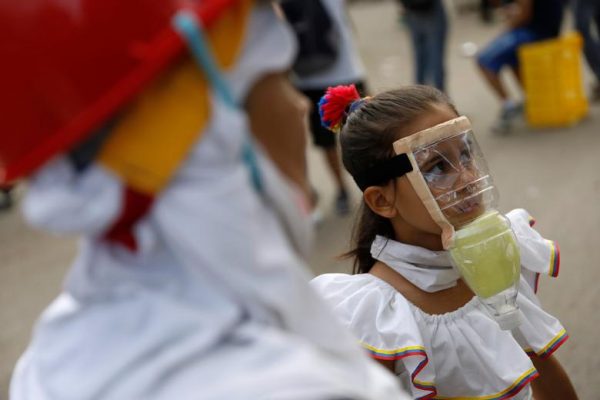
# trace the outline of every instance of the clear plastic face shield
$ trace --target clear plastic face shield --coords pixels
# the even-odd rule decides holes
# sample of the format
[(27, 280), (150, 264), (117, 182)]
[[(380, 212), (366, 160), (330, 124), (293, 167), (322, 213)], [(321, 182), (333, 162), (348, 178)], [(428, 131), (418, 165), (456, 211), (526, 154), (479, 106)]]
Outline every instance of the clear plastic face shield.
[(472, 131), (469, 130), (452, 136), (442, 138), (433, 143), (413, 150), (413, 155), (417, 166), (434, 199), (444, 216), (454, 228), (458, 229), (482, 215), (484, 211), (495, 203), (496, 193), (488, 168), (479, 146)]
[(435, 222), (441, 227), (444, 248), (449, 249), (454, 232), (496, 206), (498, 196), (486, 162), (471, 128), (469, 120), (464, 116), (452, 120), (401, 139), (394, 143), (395, 154), (406, 154), (412, 166), (412, 171), (406, 174), (413, 187)]
[(413, 169), (405, 174), (433, 219), (441, 227), (443, 247), (450, 252), (454, 266), (468, 285), (489, 309), (503, 329), (512, 329), (518, 325), (519, 317), (516, 300), (520, 271), (520, 259), (518, 246), (508, 220), (496, 210), (498, 196), (486, 162), (467, 118), (460, 117), (401, 139), (394, 143), (394, 149), (397, 155), (406, 155)]

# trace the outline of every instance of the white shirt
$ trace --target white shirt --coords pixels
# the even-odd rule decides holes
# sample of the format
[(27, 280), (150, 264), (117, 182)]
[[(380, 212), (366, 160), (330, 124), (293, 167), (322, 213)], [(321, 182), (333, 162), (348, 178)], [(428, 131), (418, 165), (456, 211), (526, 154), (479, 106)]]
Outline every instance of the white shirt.
[[(414, 305), (386, 282), (370, 274), (349, 275), (345, 274), (326, 274), (313, 279), (312, 284), (326, 299), (340, 321), (352, 331), (357, 339), (374, 358), (396, 361), (396, 371), (406, 388), (411, 390), (414, 398), (423, 398), (434, 395), (446, 398), (503, 398), (512, 394), (516, 400), (530, 398), (530, 382), (538, 376), (528, 353), (534, 353), (541, 357), (547, 357), (559, 347), (568, 337), (560, 322), (542, 309), (533, 289), (523, 276), (520, 282), (517, 303), (523, 315), (523, 323), (512, 331), (502, 331), (476, 296), (457, 310), (439, 315), (427, 314)], [(516, 210), (508, 215), (520, 245), (524, 271), (552, 273), (555, 268), (554, 261), (557, 257), (556, 248), (529, 226), (529, 215), (523, 210)], [(390, 267), (405, 277), (414, 274), (414, 268), (420, 268), (419, 277), (426, 272), (436, 275), (441, 271), (441, 282), (448, 283), (448, 275), (440, 266), (449, 266), (449, 258), (445, 252), (436, 252), (391, 241), (383, 250), (390, 253), (384, 256)], [(410, 279), (417, 285), (433, 288), (435, 279)], [(539, 255), (537, 259), (530, 256), (535, 252)], [(406, 268), (411, 263), (413, 269)]]

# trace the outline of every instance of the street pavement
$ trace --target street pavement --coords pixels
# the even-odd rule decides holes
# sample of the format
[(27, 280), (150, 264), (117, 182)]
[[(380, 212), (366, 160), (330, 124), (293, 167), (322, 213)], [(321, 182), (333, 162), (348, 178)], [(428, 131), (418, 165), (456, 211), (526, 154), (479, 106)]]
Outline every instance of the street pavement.
[[(559, 278), (541, 277), (539, 296), (545, 309), (560, 319), (571, 337), (556, 354), (572, 379), (582, 400), (600, 400), (600, 352), (596, 336), (600, 323), (600, 291), (596, 288), (600, 280), (600, 262), (594, 258), (600, 242), (600, 105), (591, 105), (589, 117), (573, 127), (533, 131), (521, 122), (510, 135), (495, 135), (489, 129), (497, 112), (498, 103), (482, 82), (471, 58), (465, 57), (461, 49), (462, 43), (471, 42), (482, 47), (501, 30), (501, 24), (483, 25), (474, 13), (460, 13), (453, 9), (451, 13), (451, 31), (447, 51), (448, 91), (460, 111), (471, 119), (501, 195), (500, 210), (506, 211), (519, 207), (526, 208), (537, 220), (536, 228), (546, 237), (559, 242), (561, 253), (561, 265)], [(76, 239), (55, 237), (33, 230), (25, 225), (18, 209), (0, 214), (0, 399), (6, 397), (9, 378), (14, 364), (26, 345), (37, 316), (58, 292), (67, 269), (76, 251)], [(356, 29), (358, 42), (368, 74), (369, 87), (373, 93), (412, 82), (412, 59), (407, 32), (399, 22), (394, 1), (367, 1), (351, 3), (350, 14)], [(308, 152), (311, 179), (320, 196), (320, 205), (325, 217), (316, 230), (315, 252), (309, 264), (316, 274), (328, 272), (347, 272), (351, 268), (348, 261), (340, 260), (337, 256), (347, 250), (355, 215), (336, 217), (333, 207), (334, 193), (333, 182), (327, 171), (321, 154), (312, 147)], [(359, 204), (360, 192), (352, 190), (353, 204)], [(585, 76), (586, 89), (591, 84), (591, 78), (586, 67)], [(20, 187), (17, 194), (21, 198), (24, 188)], [(513, 83), (510, 90), (518, 94)]]

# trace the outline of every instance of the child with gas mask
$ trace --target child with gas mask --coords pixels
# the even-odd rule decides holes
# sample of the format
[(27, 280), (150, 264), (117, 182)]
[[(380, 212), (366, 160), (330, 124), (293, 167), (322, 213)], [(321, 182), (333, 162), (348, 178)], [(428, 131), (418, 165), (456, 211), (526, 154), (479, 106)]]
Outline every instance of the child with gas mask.
[(349, 328), (368, 353), (395, 373), (414, 398), (467, 398), (506, 399), (575, 399), (576, 395), (568, 377), (552, 353), (568, 338), (560, 322), (542, 309), (535, 295), (539, 274), (557, 275), (559, 256), (555, 243), (544, 239), (531, 227), (533, 220), (524, 209), (513, 210), (505, 216), (497, 212), (495, 187), (467, 118), (460, 115), (447, 97), (435, 88), (423, 86), (409, 86), (381, 93), (371, 98), (361, 98), (352, 86), (339, 86), (328, 90), (319, 103), (323, 124), (339, 134), (344, 165), (363, 193), (362, 214), (355, 228), (353, 248), (346, 256), (354, 258), (354, 274), (324, 274), (311, 282), (332, 307), (341, 322)]
[(111, 0), (40, 0), (23, 7), (17, 3), (1, 8), (0, 20), (9, 40), (0, 41), (4, 64), (0, 104), (6, 112), (0, 138), (0, 182), (28, 176), (28, 192), (23, 203), (25, 216), (32, 225), (55, 234), (71, 234), (81, 237), (80, 252), (68, 275), (61, 294), (46, 308), (12, 377), (10, 396), (13, 400), (32, 399), (377, 399), (406, 398), (391, 375), (364, 354), (349, 335), (337, 324), (308, 284), (309, 274), (304, 262), (309, 250), (310, 225), (303, 205), (305, 116), (304, 102), (285, 77), (294, 55), (294, 35), (267, 2), (209, 0), (189, 2), (162, 0), (144, 4)]

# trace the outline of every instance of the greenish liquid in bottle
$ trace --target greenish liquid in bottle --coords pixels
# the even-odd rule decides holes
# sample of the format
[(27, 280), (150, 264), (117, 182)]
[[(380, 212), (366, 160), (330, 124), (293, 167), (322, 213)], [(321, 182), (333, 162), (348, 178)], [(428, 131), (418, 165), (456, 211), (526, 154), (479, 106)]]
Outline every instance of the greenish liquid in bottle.
[(459, 270), (469, 287), (481, 298), (489, 298), (515, 285), (520, 275), (520, 253), (515, 237), (506, 218), (496, 211), (490, 211), (456, 231), (452, 248), (450, 250), (451, 257), (455, 265)]

